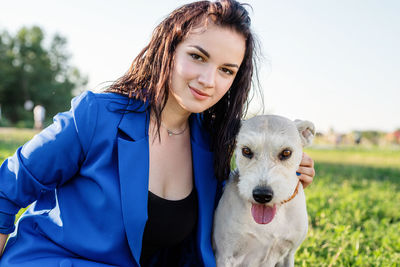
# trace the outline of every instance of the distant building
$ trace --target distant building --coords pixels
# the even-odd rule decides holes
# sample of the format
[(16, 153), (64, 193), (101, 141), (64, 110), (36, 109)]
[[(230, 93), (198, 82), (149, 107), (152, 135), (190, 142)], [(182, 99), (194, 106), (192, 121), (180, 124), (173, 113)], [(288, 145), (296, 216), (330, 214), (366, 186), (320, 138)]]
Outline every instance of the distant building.
[(391, 133), (386, 134), (385, 139), (386, 142), (393, 144), (400, 144), (400, 130), (397, 130)]
[(400, 144), (400, 130), (396, 130), (393, 134), (395, 138), (396, 143), (399, 144)]

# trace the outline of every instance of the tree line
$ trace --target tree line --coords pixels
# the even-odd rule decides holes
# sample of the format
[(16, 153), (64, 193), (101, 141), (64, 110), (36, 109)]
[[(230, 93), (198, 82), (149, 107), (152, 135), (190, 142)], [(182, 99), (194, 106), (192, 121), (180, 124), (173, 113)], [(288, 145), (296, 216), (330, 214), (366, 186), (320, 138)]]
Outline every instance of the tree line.
[(33, 121), (32, 110), (32, 105), (41, 105), (45, 107), (47, 118), (52, 117), (58, 112), (63, 111), (68, 109), (75, 90), (79, 90), (87, 84), (87, 77), (83, 76), (77, 68), (70, 65), (69, 61), (70, 55), (66, 48), (67, 42), (66, 38), (58, 34), (53, 35), (50, 42), (46, 41), (44, 31), (39, 26), (21, 27), (14, 36), (5, 30), (0, 31), (0, 96), (1, 118), (0, 123), (10, 125), (14, 124), (20, 121)]

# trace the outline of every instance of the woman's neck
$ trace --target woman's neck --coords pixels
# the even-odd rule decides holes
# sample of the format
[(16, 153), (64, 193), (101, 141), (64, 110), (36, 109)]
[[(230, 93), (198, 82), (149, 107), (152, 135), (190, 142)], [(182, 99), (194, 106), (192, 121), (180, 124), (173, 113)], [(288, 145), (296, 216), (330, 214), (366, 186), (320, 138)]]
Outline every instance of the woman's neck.
[(191, 113), (181, 107), (176, 101), (175, 97), (171, 95), (170, 95), (164, 108), (161, 114), (161, 121), (163, 125), (169, 129), (169, 130), (178, 132), (186, 128), (188, 123), (188, 119)]

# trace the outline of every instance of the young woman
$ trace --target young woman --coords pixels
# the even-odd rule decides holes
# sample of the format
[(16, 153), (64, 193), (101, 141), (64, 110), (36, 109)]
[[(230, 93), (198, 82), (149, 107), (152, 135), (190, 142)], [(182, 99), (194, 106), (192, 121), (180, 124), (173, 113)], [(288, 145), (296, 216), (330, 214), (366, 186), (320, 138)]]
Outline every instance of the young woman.
[[(217, 2), (202, 1), (189, 4), (175, 10), (155, 29), (150, 42), (135, 59), (130, 70), (103, 93), (87, 92), (73, 99), (71, 110), (57, 115), (53, 124), (37, 135), (3, 163), (0, 170), (0, 246), (3, 247), (8, 233), (12, 233), (0, 262), (1, 266), (216, 266), (210, 242), (214, 209), (218, 200), (217, 193), (221, 181), (227, 179), (234, 141), (243, 117), (254, 69), (254, 40), (250, 28), (250, 19), (245, 8), (235, 0), (222, 0)], [(304, 185), (308, 185), (314, 176), (313, 161), (305, 154), (299, 170)], [(19, 209), (30, 204), (29, 208), (19, 221), (14, 232), (14, 218)]]

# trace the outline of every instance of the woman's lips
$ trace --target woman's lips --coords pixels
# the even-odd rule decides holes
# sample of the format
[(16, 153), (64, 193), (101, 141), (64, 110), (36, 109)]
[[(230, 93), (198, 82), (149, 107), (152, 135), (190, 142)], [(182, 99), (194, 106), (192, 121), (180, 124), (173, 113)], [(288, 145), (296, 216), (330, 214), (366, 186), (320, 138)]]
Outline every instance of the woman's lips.
[(199, 100), (204, 100), (210, 97), (211, 96), (201, 91), (196, 89), (189, 86), (189, 88), (194, 97)]

